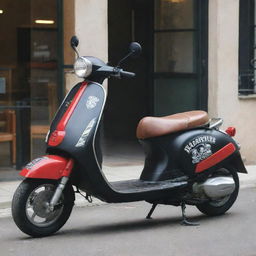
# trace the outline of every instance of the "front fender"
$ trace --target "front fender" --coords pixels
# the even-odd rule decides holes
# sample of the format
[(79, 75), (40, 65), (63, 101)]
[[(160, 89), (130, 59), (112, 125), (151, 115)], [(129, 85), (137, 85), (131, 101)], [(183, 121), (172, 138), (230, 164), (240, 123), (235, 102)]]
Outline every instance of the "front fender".
[(67, 165), (69, 160), (65, 158), (59, 156), (53, 155), (47, 155), (42, 157), (34, 159), (34, 160), (25, 166), (19, 174), (24, 177), (29, 178), (51, 179), (56, 180), (60, 179), (61, 177), (65, 176), (65, 173)]

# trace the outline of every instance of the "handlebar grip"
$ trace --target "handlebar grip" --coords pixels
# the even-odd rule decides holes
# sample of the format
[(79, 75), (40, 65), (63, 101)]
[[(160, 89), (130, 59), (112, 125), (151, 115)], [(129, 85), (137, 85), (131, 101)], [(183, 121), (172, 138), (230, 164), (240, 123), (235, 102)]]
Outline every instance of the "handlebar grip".
[(131, 72), (123, 71), (124, 70), (120, 71), (121, 78), (122, 77), (124, 77), (131, 78), (136, 76), (136, 74)]

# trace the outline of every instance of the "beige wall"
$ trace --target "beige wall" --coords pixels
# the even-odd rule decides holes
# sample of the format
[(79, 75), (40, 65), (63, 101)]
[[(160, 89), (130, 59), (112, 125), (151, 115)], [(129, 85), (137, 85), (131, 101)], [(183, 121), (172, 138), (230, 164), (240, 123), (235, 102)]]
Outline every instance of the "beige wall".
[(108, 56), (108, 34), (107, 11), (107, 0), (64, 0), (64, 62), (68, 65), (73, 64), (75, 57), (74, 51), (70, 48), (70, 38), (74, 35), (78, 36), (80, 43), (78, 49), (81, 55), (86, 55), (95, 56), (107, 62)]
[[(218, 116), (224, 119), (223, 129), (229, 126), (235, 126), (237, 129), (236, 139), (242, 144), (242, 154), (246, 159), (246, 164), (256, 163), (256, 140), (254, 137), (254, 132), (256, 125), (256, 99), (238, 99), (238, 71), (239, 27), (239, 0), (210, 0), (209, 3), (209, 112), (211, 117)], [(80, 41), (79, 50), (82, 55), (90, 55), (97, 56), (106, 62), (108, 58), (108, 45), (107, 0), (74, 0), (74, 33), (78, 36)], [(67, 88), (75, 81), (75, 76), (68, 74), (68, 81)]]
[[(99, 58), (106, 62), (108, 61), (108, 19), (107, 0), (74, 0), (74, 33), (79, 39), (80, 43), (78, 47), (78, 50), (81, 55), (85, 55), (94, 56)], [(75, 75), (71, 75), (70, 73), (67, 73), (65, 79), (66, 77), (66, 88), (69, 89), (78, 81)], [(70, 61), (72, 58), (69, 57)]]
[(238, 61), (239, 39), (239, 0), (210, 0), (209, 3), (209, 112), (211, 116), (218, 116), (224, 118), (224, 128), (228, 126), (235, 126), (237, 129), (237, 133), (236, 137), (237, 141), (241, 143), (242, 149), (241, 148), (242, 155), (246, 160), (246, 164), (256, 163), (256, 140), (254, 136), (256, 124), (256, 99), (238, 99)]
[(107, 4), (107, 0), (75, 0), (75, 32), (78, 37), (80, 41), (79, 50), (82, 55), (87, 55), (96, 56), (102, 60), (107, 62), (108, 56), (108, 39)]

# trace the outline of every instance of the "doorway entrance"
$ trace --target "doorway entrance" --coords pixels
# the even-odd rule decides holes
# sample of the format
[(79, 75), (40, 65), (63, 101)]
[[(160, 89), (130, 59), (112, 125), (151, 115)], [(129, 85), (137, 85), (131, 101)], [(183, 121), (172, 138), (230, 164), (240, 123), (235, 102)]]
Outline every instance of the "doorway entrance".
[(105, 114), (105, 135), (112, 138), (119, 139), (119, 138), (134, 139), (136, 126), (139, 120), (144, 116), (150, 114), (150, 95), (151, 91), (150, 80), (150, 69), (151, 47), (149, 42), (151, 41), (150, 28), (148, 24), (152, 22), (151, 17), (151, 4), (148, 4), (148, 1), (133, 1), (127, 0), (123, 1), (115, 0), (109, 0), (108, 5), (109, 14), (108, 17), (109, 41), (109, 61), (112, 66), (116, 65), (120, 59), (128, 53), (129, 44), (133, 41), (137, 41), (141, 44), (143, 48), (141, 56), (135, 59), (129, 59), (124, 63), (123, 68), (136, 73), (135, 79), (124, 79), (120, 80), (114, 79), (109, 79), (108, 86), (108, 99)]
[(152, 13), (152, 1), (142, 0), (131, 1), (127, 0), (122, 1), (116, 0), (108, 0), (108, 16), (109, 62), (113, 67), (117, 62), (128, 53), (129, 45), (132, 41), (137, 41), (143, 46), (142, 53), (136, 60), (131, 58), (124, 63), (122, 69), (136, 73), (136, 77), (132, 79), (109, 79), (108, 84), (108, 97), (104, 115), (104, 159), (105, 165), (119, 165), (142, 164), (144, 159), (142, 150), (136, 139), (136, 126), (141, 118), (151, 113), (152, 104), (151, 67), (151, 60), (152, 56), (151, 49), (151, 33)]
[(136, 127), (140, 119), (147, 115), (159, 116), (168, 115), (180, 112), (198, 109), (207, 110), (208, 83), (207, 79), (208, 31), (208, 0), (108, 0), (109, 58), (109, 62), (113, 66), (127, 53), (130, 42), (137, 41), (142, 45), (142, 55), (136, 59), (131, 59), (124, 64), (122, 68), (136, 73), (136, 78), (119, 80), (110, 79), (108, 83), (108, 99), (104, 116), (105, 150), (107, 154), (117, 155), (131, 162), (138, 162), (142, 163), (143, 155), (136, 139)]
[(108, 0), (109, 42), (109, 61), (113, 66), (124, 56), (131, 41), (138, 41), (142, 46), (142, 56), (137, 59), (131, 59), (124, 65), (124, 69), (135, 72), (136, 78), (119, 81), (111, 78), (108, 84), (108, 101), (104, 121), (106, 138), (115, 139), (135, 139), (135, 132), (138, 121), (145, 115), (163, 116), (179, 112), (200, 109), (207, 110), (208, 83), (207, 78), (208, 46), (208, 0)]

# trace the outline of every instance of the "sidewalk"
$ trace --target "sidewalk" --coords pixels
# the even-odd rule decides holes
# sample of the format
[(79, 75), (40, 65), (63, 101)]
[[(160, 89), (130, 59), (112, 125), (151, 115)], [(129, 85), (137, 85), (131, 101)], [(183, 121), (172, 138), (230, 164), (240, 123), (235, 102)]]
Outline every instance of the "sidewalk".
[[(114, 181), (130, 179), (134, 179), (138, 178), (140, 174), (143, 167), (142, 165), (137, 165), (135, 166), (109, 167), (105, 166), (103, 169), (104, 173), (109, 181)], [(0, 216), (10, 215), (10, 210), (12, 197), (18, 185), (20, 184), (21, 180), (17, 180), (19, 181), (0, 182)], [(247, 166), (248, 174), (239, 174), (240, 180), (240, 188), (252, 187), (256, 187), (256, 165), (252, 166)], [(76, 195), (76, 200), (75, 204), (78, 206), (88, 205), (87, 201), (80, 195)], [(92, 205), (102, 204), (100, 200), (94, 199)]]

